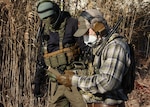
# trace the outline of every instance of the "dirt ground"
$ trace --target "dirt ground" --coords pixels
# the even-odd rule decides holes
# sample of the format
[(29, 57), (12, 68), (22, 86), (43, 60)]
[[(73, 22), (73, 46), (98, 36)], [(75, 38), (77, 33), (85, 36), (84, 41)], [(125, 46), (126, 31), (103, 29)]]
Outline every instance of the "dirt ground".
[(132, 92), (132, 93), (129, 94), (129, 99), (126, 103), (126, 106), (129, 107), (150, 107), (150, 69), (139, 67), (137, 67), (136, 73), (135, 88)]

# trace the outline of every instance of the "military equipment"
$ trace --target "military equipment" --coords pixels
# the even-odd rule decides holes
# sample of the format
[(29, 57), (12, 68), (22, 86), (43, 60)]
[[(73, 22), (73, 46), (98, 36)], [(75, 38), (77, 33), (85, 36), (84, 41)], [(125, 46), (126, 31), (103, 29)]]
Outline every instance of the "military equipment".
[(56, 68), (62, 65), (66, 65), (71, 63), (71, 62), (75, 60), (75, 59), (78, 55), (79, 54), (79, 50), (77, 46), (76, 48), (75, 44), (74, 46), (66, 48), (61, 49), (53, 52), (51, 53), (44, 54), (44, 59), (47, 66), (52, 66), (50, 67)]
[(57, 77), (61, 75), (58, 71), (59, 70), (53, 69), (53, 68), (49, 66), (47, 70), (49, 72), (53, 74)]
[(119, 17), (119, 19), (115, 26), (110, 30), (106, 36), (106, 37), (101, 44), (101, 47), (98, 49), (101, 50), (97, 52), (98, 56), (100, 53), (101, 51), (102, 53), (102, 50), (105, 46), (109, 39), (111, 38), (112, 34), (114, 34), (117, 30), (119, 26), (123, 19), (123, 17)]
[(34, 95), (37, 97), (41, 97), (43, 94), (42, 95), (40, 89), (42, 84), (46, 83), (46, 73), (45, 69), (47, 69), (47, 67), (44, 62), (43, 53), (43, 46), (44, 40), (43, 35), (44, 27), (42, 27), (42, 21), (40, 21), (40, 23), (39, 28), (37, 34), (37, 38), (36, 36), (37, 40), (36, 43), (39, 43), (38, 48), (38, 52), (36, 64), (36, 69), (34, 81), (35, 86), (34, 91)]

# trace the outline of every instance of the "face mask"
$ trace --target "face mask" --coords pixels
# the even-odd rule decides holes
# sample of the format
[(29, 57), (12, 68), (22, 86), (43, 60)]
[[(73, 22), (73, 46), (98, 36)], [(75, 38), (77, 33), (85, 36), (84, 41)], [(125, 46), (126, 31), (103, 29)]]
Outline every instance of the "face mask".
[(85, 35), (83, 36), (84, 40), (84, 43), (89, 46), (91, 47), (96, 43), (97, 37), (93, 35)]

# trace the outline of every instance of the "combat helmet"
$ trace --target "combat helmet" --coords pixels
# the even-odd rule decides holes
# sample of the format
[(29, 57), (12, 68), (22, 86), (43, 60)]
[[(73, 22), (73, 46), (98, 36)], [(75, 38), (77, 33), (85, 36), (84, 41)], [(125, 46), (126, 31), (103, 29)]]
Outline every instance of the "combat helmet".
[(51, 24), (53, 24), (57, 23), (57, 22), (59, 19), (61, 12), (60, 8), (59, 7), (55, 2), (48, 0), (39, 0), (37, 3), (37, 10), (38, 16), (39, 16), (41, 20), (45, 19), (49, 17), (51, 20)]

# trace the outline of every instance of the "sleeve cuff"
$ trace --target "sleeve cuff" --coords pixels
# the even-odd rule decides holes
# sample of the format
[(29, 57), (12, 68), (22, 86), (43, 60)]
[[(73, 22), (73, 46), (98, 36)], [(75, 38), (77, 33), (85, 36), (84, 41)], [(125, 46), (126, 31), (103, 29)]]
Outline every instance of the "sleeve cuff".
[(77, 75), (74, 75), (72, 78), (72, 85), (74, 86), (78, 86), (78, 82), (79, 78)]

